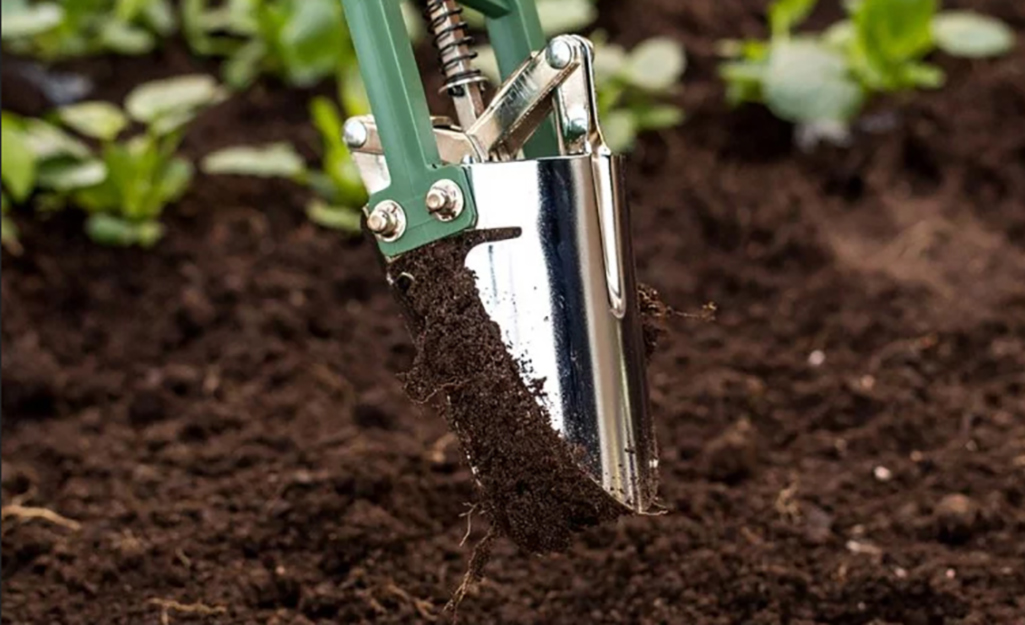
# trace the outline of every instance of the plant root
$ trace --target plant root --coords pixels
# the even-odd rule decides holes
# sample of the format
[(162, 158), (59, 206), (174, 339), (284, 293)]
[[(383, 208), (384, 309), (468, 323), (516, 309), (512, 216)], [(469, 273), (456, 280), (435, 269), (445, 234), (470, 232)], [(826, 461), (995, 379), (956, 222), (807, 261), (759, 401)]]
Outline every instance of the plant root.
[(40, 519), (76, 531), (81, 530), (81, 523), (63, 516), (46, 508), (21, 506), (20, 504), (11, 504), (0, 509), (0, 519), (5, 520), (9, 518), (24, 520)]
[(484, 570), (492, 557), (492, 549), (499, 536), (495, 525), (491, 525), (485, 537), (476, 545), (470, 558), (467, 570), (461, 583), (444, 609), (445, 612), (452, 615), (452, 622), (456, 622), (458, 617), (458, 609), (468, 592), (484, 578)]
[(152, 598), (147, 601), (148, 604), (157, 606), (161, 608), (161, 625), (171, 625), (170, 612), (173, 611), (188, 614), (193, 614), (203, 616), (212, 616), (226, 614), (228, 609), (223, 606), (209, 606), (200, 603), (188, 604), (183, 604), (173, 600), (156, 598)]

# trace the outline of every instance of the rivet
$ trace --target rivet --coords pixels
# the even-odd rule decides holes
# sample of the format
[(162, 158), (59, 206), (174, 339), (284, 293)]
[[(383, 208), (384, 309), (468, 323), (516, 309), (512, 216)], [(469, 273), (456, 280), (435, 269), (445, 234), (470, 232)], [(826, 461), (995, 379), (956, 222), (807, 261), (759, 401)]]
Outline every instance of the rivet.
[(353, 118), (346, 121), (344, 128), (343, 139), (349, 148), (356, 149), (364, 146), (369, 141), (369, 131), (366, 125), (358, 119)]
[(574, 48), (564, 37), (557, 37), (551, 41), (546, 50), (546, 60), (550, 66), (556, 69), (565, 69), (572, 61), (574, 57)]

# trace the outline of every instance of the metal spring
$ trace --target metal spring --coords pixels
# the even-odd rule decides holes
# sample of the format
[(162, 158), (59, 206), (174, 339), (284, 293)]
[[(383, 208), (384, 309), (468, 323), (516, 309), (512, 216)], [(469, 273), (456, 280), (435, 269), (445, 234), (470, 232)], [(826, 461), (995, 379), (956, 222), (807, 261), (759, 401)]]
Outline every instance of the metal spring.
[(434, 37), (434, 44), (437, 49), (442, 72), (446, 80), (443, 89), (454, 95), (461, 94), (467, 84), (487, 82), (482, 72), (474, 67), (473, 61), (479, 55), (472, 49), (473, 37), (467, 34), (468, 26), (462, 16), (463, 10), (455, 0), (427, 0), (425, 13), (428, 20), (430, 30)]

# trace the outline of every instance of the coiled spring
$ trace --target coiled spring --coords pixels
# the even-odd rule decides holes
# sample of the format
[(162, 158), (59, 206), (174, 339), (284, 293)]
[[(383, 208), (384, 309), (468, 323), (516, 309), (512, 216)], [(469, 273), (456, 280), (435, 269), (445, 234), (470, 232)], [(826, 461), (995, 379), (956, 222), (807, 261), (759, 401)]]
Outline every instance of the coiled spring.
[(471, 48), (475, 40), (468, 33), (468, 26), (462, 16), (463, 10), (455, 0), (427, 0), (425, 11), (438, 53), (439, 62), (446, 81), (443, 89), (448, 91), (450, 95), (456, 96), (464, 94), (467, 85), (486, 82), (482, 72), (474, 67), (473, 62), (479, 55)]

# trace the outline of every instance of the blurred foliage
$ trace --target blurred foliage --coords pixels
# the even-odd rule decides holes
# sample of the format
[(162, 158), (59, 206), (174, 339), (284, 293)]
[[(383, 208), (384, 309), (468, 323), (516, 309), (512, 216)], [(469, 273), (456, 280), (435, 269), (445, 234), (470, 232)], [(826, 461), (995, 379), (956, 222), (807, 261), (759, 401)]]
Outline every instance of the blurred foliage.
[[(596, 32), (589, 36), (595, 46), (595, 77), (598, 93), (599, 114), (605, 139), (613, 151), (629, 151), (634, 147), (637, 135), (642, 132), (674, 127), (684, 121), (684, 111), (677, 106), (666, 102), (678, 89), (680, 80), (686, 68), (686, 56), (680, 43), (667, 38), (656, 38), (645, 41), (630, 51), (608, 42), (604, 33)], [(536, 0), (546, 37), (586, 30), (599, 17), (595, 0)], [(485, 46), (477, 48), (479, 66), (495, 84), (501, 81), (493, 49)], [(483, 27), (483, 17), (467, 10), (470, 24)]]
[[(282, 143), (260, 146), (240, 146), (223, 149), (208, 155), (200, 165), (204, 173), (215, 175), (239, 175), (288, 179), (308, 187), (314, 191), (314, 198), (307, 204), (307, 214), (311, 220), (323, 226), (351, 233), (359, 233), (361, 226), (361, 208), (368, 198), (352, 156), (343, 139), (343, 116), (337, 106), (328, 98), (318, 97), (311, 102), (311, 116), (321, 138), (321, 170), (308, 166), (291, 144)], [(362, 110), (351, 114), (363, 114), (370, 109), (365, 106)]]
[[(244, 89), (266, 74), (295, 87), (310, 87), (332, 77), (337, 81), (338, 105), (322, 97), (311, 102), (311, 119), (321, 136), (320, 167), (309, 166), (291, 144), (229, 148), (207, 156), (202, 165), (206, 173), (287, 178), (312, 189), (316, 195), (306, 210), (316, 223), (353, 232), (359, 231), (360, 210), (367, 197), (343, 137), (343, 117), (371, 113), (339, 0), (179, 0), (177, 15), (170, 0), (3, 0), (3, 45), (15, 52), (49, 61), (98, 53), (143, 54), (180, 28), (194, 54), (223, 59), (222, 78), (231, 89)], [(107, 244), (152, 246), (163, 233), (158, 218), (164, 206), (182, 196), (192, 177), (192, 165), (177, 155), (183, 129), (197, 111), (226, 97), (222, 89), (209, 77), (190, 76), (140, 86), (126, 99), (124, 109), (104, 102), (84, 102), (59, 109), (46, 121), (4, 114), (3, 237), (10, 250), (17, 246), (17, 232), (7, 215), (11, 206), (31, 205), (38, 214), (73, 207), (88, 211), (87, 232), (96, 240)], [(687, 61), (679, 44), (666, 39), (652, 39), (629, 51), (606, 42), (603, 33), (595, 33), (599, 106), (606, 138), (614, 150), (630, 150), (639, 132), (673, 126), (683, 121), (683, 111), (663, 101), (675, 91)], [(537, 0), (547, 35), (583, 30), (595, 22), (598, 14), (594, 0)], [(414, 42), (426, 32), (422, 16), (410, 1), (402, 4)], [(134, 123), (145, 130), (125, 140), (120, 135)], [(494, 59), (485, 48), (480, 58), (486, 72)], [(482, 25), (482, 18), (467, 10), (468, 19)]]
[[(191, 163), (177, 154), (183, 131), (198, 112), (223, 100), (227, 93), (210, 76), (188, 75), (138, 85), (126, 98), (123, 109), (108, 102), (85, 102), (58, 108), (48, 120), (23, 118), (4, 111), (2, 118), (4, 204), (26, 205), (43, 214), (74, 207), (87, 212), (86, 231), (93, 240), (106, 245), (151, 247), (160, 239), (164, 230), (158, 219), (164, 207), (180, 198), (188, 188), (194, 171)], [(4, 222), (4, 241), (9, 246), (16, 243), (16, 232)], [(134, 123), (143, 129), (126, 139), (119, 138)]]
[(2, 0), (2, 38), (4, 47), (13, 52), (38, 58), (46, 62), (110, 52), (127, 55), (145, 54), (153, 50), (161, 40), (177, 30), (177, 19), (170, 0), (58, 0), (50, 2), (32, 2), (28, 0)]
[[(355, 55), (344, 17), (340, 0), (182, 0), (182, 25), (186, 40), (194, 54), (226, 58), (223, 73), (224, 82), (234, 89), (244, 89), (263, 73), (277, 76), (292, 86), (309, 87), (339, 72), (356, 66)], [(412, 25), (420, 19), (408, 3), (403, 3), (412, 35), (418, 31)]]
[(769, 7), (770, 40), (723, 41), (721, 50), (729, 60), (721, 65), (720, 72), (728, 86), (727, 98), (733, 106), (746, 102), (762, 103), (783, 120), (805, 124), (848, 123), (859, 114), (867, 98), (876, 93), (896, 92), (918, 88), (938, 88), (944, 84), (944, 71), (924, 59), (936, 49), (958, 57), (983, 58), (1005, 54), (1015, 45), (1012, 29), (996, 19), (965, 11), (939, 11), (939, 0), (848, 0), (845, 4), (847, 18), (818, 33), (794, 35), (792, 31), (814, 10), (817, 0), (777, 0)]

